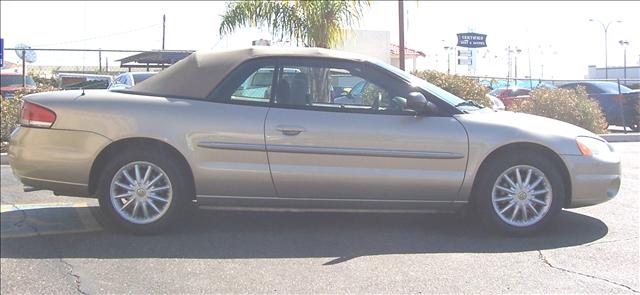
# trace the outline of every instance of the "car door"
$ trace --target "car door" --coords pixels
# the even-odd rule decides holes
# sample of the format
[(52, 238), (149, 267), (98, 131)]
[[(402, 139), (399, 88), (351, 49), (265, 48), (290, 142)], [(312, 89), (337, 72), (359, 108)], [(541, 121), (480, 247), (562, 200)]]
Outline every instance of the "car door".
[[(291, 81), (279, 80), (274, 103), (268, 114), (265, 126), (266, 145), (272, 175), (278, 196), (284, 198), (448, 201), (456, 197), (464, 177), (467, 159), (467, 135), (461, 124), (451, 116), (417, 116), (409, 112), (397, 111), (393, 102), (402, 93), (407, 93), (408, 86), (377, 68), (363, 63), (312, 59), (283, 59), (280, 65), (280, 69), (299, 72)], [(332, 103), (326, 90), (333, 72), (343, 75), (348, 73), (366, 80), (370, 86), (362, 91), (364, 105), (343, 105)]]
[[(274, 76), (274, 64), (266, 60), (246, 62), (232, 72), (214, 92), (211, 96), (214, 102), (204, 102), (194, 101), (193, 120), (199, 121), (201, 126), (199, 130), (193, 130), (188, 137), (193, 149), (192, 162), (197, 164), (194, 174), (199, 201), (222, 197), (276, 197), (269, 168), (264, 139), (264, 122), (269, 109), (269, 103), (271, 95), (272, 78), (265, 78), (264, 75)], [(264, 82), (249, 86), (257, 74)]]

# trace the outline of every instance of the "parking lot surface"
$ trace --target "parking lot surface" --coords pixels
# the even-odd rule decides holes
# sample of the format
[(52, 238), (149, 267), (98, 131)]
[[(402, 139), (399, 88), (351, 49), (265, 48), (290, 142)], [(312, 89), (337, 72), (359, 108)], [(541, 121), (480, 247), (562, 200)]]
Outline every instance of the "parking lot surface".
[(1, 167), (1, 288), (3, 294), (25, 293), (88, 294), (111, 293), (461, 293), (640, 293), (640, 202), (640, 142), (612, 144), (623, 156), (623, 176), (621, 193), (614, 199), (601, 205), (564, 211), (553, 227), (533, 237), (517, 238), (499, 236), (486, 231), (474, 221), (454, 215), (336, 213), (293, 213), (214, 211), (200, 210), (177, 230), (155, 236), (134, 236), (120, 232), (105, 223), (95, 200), (54, 196), (49, 192), (24, 192), (6, 164)]

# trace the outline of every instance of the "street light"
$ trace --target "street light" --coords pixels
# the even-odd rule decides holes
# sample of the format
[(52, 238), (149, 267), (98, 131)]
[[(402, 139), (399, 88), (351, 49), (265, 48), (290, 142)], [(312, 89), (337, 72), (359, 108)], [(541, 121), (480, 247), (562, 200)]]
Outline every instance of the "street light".
[(607, 48), (608, 50), (607, 41), (608, 43), (607, 35), (609, 26), (614, 22), (620, 23), (623, 21), (618, 20), (614, 21), (610, 21), (605, 25), (602, 21), (594, 19), (589, 19), (590, 22), (597, 22), (601, 24), (603, 28), (604, 32), (605, 42), (605, 79), (608, 79), (608, 59)]
[(449, 46), (444, 46), (445, 51), (447, 55), (447, 74), (450, 74), (450, 53), (453, 49), (453, 47)]
[(627, 47), (629, 44), (630, 43), (626, 40), (620, 40), (619, 43), (622, 47), (623, 45), (624, 53), (624, 83), (626, 86), (627, 82), (627, 68), (626, 57)]

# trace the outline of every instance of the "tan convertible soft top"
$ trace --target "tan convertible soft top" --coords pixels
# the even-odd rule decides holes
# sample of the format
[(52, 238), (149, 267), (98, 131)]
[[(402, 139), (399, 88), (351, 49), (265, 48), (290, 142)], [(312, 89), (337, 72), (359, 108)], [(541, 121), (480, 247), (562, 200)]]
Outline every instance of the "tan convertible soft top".
[(298, 57), (324, 57), (351, 60), (365, 60), (365, 57), (351, 53), (320, 48), (291, 48), (258, 46), (242, 49), (208, 52), (196, 52), (168, 68), (146, 80), (134, 86), (127, 91), (151, 95), (200, 98), (204, 100), (212, 91), (233, 69), (246, 60), (258, 57), (275, 56)]

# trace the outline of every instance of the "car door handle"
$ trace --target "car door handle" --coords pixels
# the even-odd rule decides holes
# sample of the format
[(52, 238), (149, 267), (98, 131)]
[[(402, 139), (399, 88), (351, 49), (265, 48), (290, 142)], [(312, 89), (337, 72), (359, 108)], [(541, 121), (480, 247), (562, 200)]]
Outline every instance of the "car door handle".
[(291, 136), (300, 134), (302, 132), (306, 131), (305, 128), (298, 126), (279, 125), (275, 127), (277, 128), (276, 129), (281, 132), (285, 135), (287, 135)]

